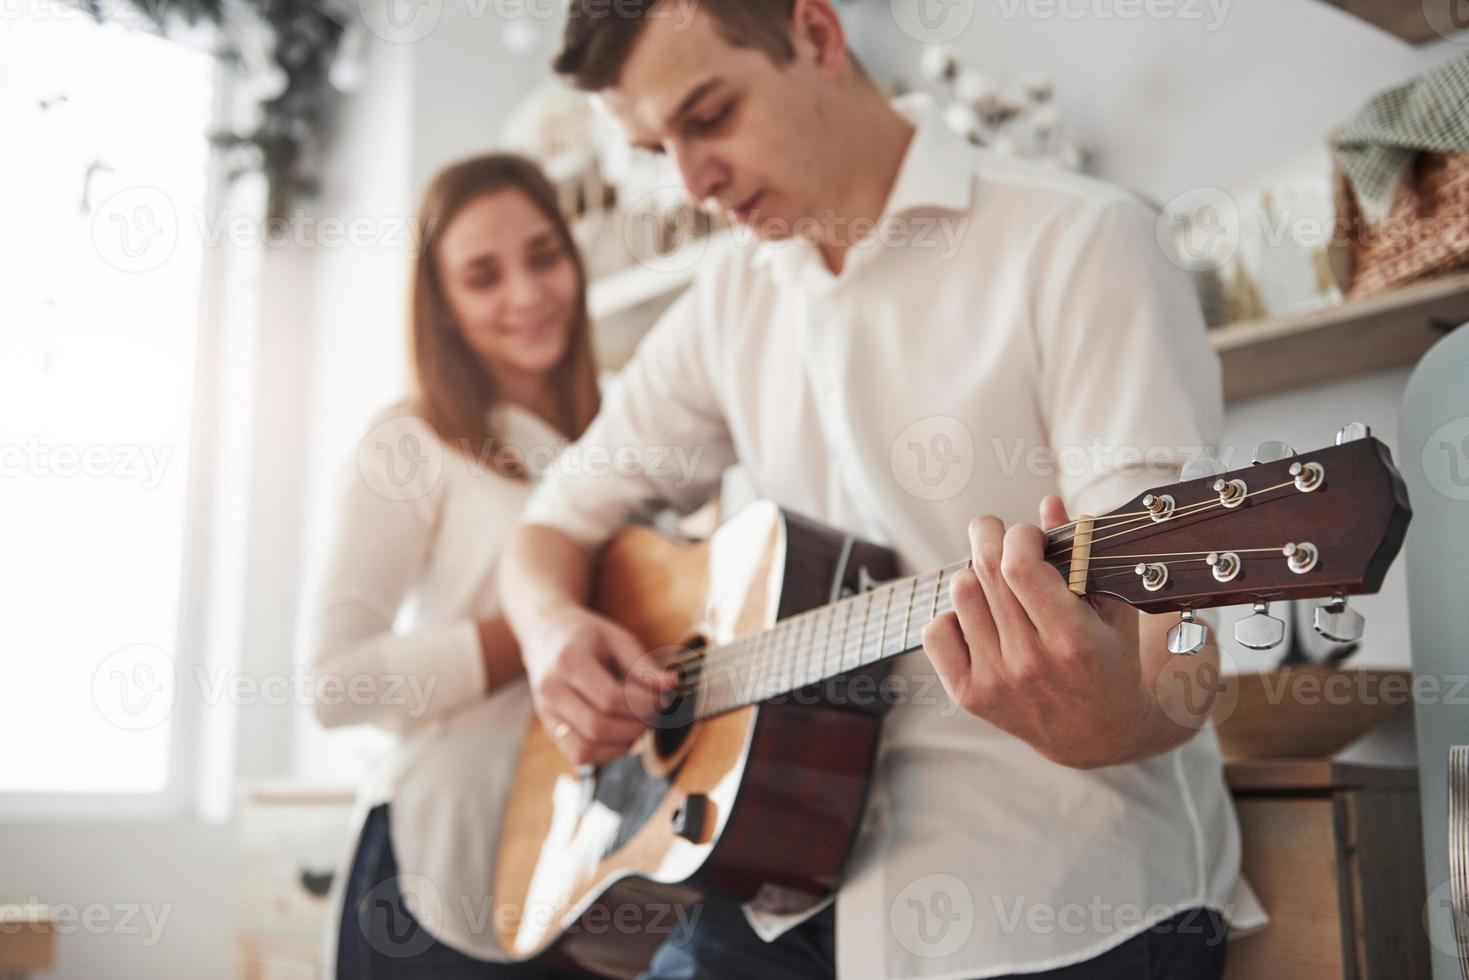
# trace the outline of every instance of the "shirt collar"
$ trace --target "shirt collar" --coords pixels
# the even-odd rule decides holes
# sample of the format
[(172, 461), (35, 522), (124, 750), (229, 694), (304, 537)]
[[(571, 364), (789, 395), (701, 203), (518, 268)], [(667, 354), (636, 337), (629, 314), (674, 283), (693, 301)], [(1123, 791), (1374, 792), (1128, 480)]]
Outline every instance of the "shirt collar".
[(502, 441), (523, 448), (528, 448), (539, 445), (559, 445), (566, 441), (566, 437), (533, 412), (516, 403), (501, 400), (489, 408), (487, 418), (492, 429)]
[[(974, 189), (974, 157), (967, 142), (950, 130), (926, 93), (913, 93), (892, 100), (893, 107), (916, 126), (879, 221), (879, 226), (907, 213), (928, 209), (966, 211), (972, 206)], [(783, 255), (787, 263), (819, 260), (814, 247), (797, 238), (761, 243), (752, 258), (756, 266), (776, 263)], [(867, 239), (855, 251), (864, 253), (879, 242), (875, 236)], [(843, 268), (851, 268), (850, 260)]]

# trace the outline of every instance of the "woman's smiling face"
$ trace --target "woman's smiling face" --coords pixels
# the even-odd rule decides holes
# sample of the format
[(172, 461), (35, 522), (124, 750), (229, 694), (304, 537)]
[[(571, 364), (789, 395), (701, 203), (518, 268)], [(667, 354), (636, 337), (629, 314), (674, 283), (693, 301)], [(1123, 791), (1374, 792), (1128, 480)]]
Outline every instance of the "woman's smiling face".
[(553, 369), (565, 355), (581, 288), (575, 263), (552, 223), (526, 195), (515, 188), (488, 192), (460, 208), (437, 242), (439, 283), (457, 326), (493, 375), (541, 375)]

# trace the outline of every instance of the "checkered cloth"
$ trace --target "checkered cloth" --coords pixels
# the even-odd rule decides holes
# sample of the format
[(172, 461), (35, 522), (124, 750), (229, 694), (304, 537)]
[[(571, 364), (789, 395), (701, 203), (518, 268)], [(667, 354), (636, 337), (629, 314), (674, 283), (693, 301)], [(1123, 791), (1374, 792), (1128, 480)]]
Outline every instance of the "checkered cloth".
[(1335, 159), (1354, 190), (1364, 217), (1373, 225), (1387, 216), (1404, 175), (1420, 151), (1469, 152), (1469, 52), (1426, 74), (1375, 96), (1335, 137), (1334, 146)]

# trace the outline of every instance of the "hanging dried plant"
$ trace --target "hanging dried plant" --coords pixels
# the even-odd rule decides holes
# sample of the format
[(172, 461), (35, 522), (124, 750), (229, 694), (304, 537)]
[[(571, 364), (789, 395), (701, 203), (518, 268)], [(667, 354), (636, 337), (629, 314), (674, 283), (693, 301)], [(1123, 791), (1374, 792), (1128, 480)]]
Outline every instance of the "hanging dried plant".
[[(231, 177), (258, 170), (268, 179), (268, 216), (286, 217), (295, 198), (317, 192), (320, 181), (308, 164), (312, 141), (318, 138), (334, 100), (333, 71), (345, 33), (343, 23), (314, 0), (123, 0), (127, 9), (141, 15), (161, 33), (180, 20), (190, 25), (210, 24), (219, 32), (218, 54), (239, 73), (259, 107), (249, 125), (240, 129), (211, 133), (211, 141), (229, 151)], [(114, 19), (120, 8), (115, 0), (77, 0), (98, 22)]]

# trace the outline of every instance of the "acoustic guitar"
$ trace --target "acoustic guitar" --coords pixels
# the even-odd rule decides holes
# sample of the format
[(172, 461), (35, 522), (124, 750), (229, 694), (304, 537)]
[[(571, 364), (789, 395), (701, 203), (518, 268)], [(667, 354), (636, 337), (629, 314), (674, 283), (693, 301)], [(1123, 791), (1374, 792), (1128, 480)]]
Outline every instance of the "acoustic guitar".
[[(525, 735), (497, 854), (495, 929), (503, 950), (519, 961), (539, 956), (613, 976), (635, 976), (684, 911), (706, 892), (795, 912), (833, 891), (859, 826), (886, 702), (884, 661), (921, 647), (923, 626), (950, 609), (948, 584), (968, 560), (915, 576), (897, 577), (893, 553), (762, 502), (743, 508), (700, 544), (669, 541), (648, 528), (632, 527), (611, 540), (599, 559), (593, 607), (628, 628), (661, 663), (673, 664), (681, 679), (678, 696), (628, 755), (600, 767), (573, 767), (534, 718)], [(1101, 516), (1083, 517), (1047, 533), (1047, 558), (1077, 595), (1108, 595), (1147, 613), (1181, 612), (1166, 642), (1177, 655), (1197, 652), (1206, 641), (1206, 626), (1193, 617), (1198, 608), (1249, 602), (1256, 608), (1237, 633), (1240, 641), (1262, 649), (1282, 640), (1282, 624), (1267, 613), (1270, 602), (1322, 596), (1316, 628), (1342, 641), (1361, 634), (1361, 616), (1346, 606), (1348, 595), (1376, 592), (1401, 543), (1412, 512), (1387, 448), (1356, 424), (1339, 432), (1337, 445), (1297, 456), (1279, 443), (1255, 466), (1156, 488)]]

